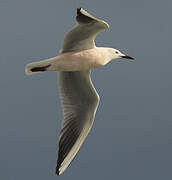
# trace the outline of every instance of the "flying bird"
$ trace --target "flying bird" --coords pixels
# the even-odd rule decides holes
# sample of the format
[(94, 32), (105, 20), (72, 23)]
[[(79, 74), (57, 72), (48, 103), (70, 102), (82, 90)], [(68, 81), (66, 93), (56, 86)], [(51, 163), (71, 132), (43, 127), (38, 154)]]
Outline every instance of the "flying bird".
[(32, 63), (26, 65), (25, 71), (27, 75), (35, 74), (46, 71), (59, 71), (58, 79), (59, 77), (60, 98), (62, 106), (63, 118), (59, 138), (59, 142), (58, 157), (56, 169), (56, 174), (59, 175), (63, 173), (72, 161), (78, 152), (86, 138), (92, 126), (98, 106), (99, 102), (99, 96), (95, 89), (91, 80), (90, 74), (92, 69), (103, 66), (113, 60), (120, 58), (135, 59), (130, 56), (124, 54), (118, 50), (113, 48), (105, 47), (96, 47), (95, 43), (95, 39), (98, 34), (103, 31), (109, 28), (108, 23), (103, 20), (92, 15), (86, 11), (82, 8), (78, 8), (77, 11), (76, 22), (77, 22), (76, 26), (69, 31), (66, 35), (63, 42), (62, 48), (58, 56), (37, 62)]

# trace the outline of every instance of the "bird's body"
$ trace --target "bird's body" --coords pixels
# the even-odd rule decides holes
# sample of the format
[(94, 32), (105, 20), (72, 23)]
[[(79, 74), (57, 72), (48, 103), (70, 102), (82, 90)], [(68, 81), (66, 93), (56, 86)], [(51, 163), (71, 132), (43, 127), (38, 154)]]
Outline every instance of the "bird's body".
[(113, 54), (110, 52), (114, 50), (112, 48), (98, 47), (94, 47), (94, 48), (86, 50), (75, 51), (63, 53), (58, 56), (45, 60), (39, 62), (33, 63), (27, 65), (27, 72), (26, 72), (28, 75), (36, 73), (37, 72), (33, 72), (30, 70), (36, 66), (46, 66), (50, 65), (47, 69), (47, 71), (80, 71), (87, 70), (102, 66), (106, 64), (113, 59), (113, 55), (116, 53)]
[(90, 76), (91, 70), (97, 67), (103, 66), (109, 62), (114, 59), (120, 58), (124, 58), (133, 59), (132, 57), (125, 55), (118, 50), (113, 48), (100, 47), (96, 47), (94, 40), (97, 34), (103, 31), (110, 26), (104, 21), (100, 19), (93, 16), (81, 8), (78, 8), (77, 11), (77, 18), (76, 16), (77, 25), (70, 31), (65, 36), (62, 48), (60, 51), (60, 55), (49, 59), (29, 64), (26, 67), (26, 74), (30, 75), (41, 72), (46, 71), (59, 71), (59, 78), (60, 98), (62, 106), (63, 116), (62, 125), (59, 140), (59, 147), (57, 164), (56, 169), (56, 174), (61, 175), (69, 165), (81, 147), (91, 128), (92, 127), (95, 115), (99, 102), (99, 96), (96, 91), (92, 83)]

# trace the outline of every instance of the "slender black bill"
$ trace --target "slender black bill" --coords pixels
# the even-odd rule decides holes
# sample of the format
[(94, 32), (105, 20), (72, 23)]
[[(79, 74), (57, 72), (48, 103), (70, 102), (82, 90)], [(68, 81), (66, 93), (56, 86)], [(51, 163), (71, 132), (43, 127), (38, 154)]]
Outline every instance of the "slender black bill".
[(120, 57), (123, 58), (134, 60), (134, 58), (130, 56), (126, 55)]

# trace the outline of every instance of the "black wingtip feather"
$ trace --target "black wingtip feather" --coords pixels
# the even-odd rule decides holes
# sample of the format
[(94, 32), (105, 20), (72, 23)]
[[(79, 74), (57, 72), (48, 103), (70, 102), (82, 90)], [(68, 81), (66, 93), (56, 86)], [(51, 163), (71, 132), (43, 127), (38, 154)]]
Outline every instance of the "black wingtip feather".
[(81, 12), (81, 9), (83, 8), (77, 8), (77, 13), (76, 20), (80, 23), (86, 24), (91, 22), (95, 20), (93, 18), (88, 16), (88, 15), (83, 12)]
[(80, 12), (82, 8), (82, 7), (78, 8), (77, 9), (77, 14), (78, 14), (82, 13)]
[(56, 168), (56, 170), (55, 174), (58, 176), (60, 176), (60, 172), (59, 169)]

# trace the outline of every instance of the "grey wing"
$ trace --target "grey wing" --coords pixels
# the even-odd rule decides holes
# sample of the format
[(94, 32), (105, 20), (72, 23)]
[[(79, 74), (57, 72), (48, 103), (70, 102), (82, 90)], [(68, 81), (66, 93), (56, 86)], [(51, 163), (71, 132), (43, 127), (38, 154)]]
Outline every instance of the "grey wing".
[(90, 76), (90, 69), (89, 71), (63, 72), (59, 72), (59, 76), (60, 96), (62, 105), (63, 113), (63, 118), (59, 141), (59, 147), (57, 165), (56, 170), (56, 174), (60, 175), (69, 165), (76, 155), (82, 145), (92, 126), (99, 101), (99, 97), (91, 81)]
[(104, 21), (93, 16), (83, 9), (82, 8), (78, 8), (77, 10), (77, 14), (76, 18), (77, 24), (72, 30), (67, 33), (64, 39), (61, 51), (60, 52), (62, 53), (72, 51), (83, 50), (90, 49), (96, 46), (94, 40), (97, 34), (103, 31), (108, 28), (109, 28), (109, 25)]

